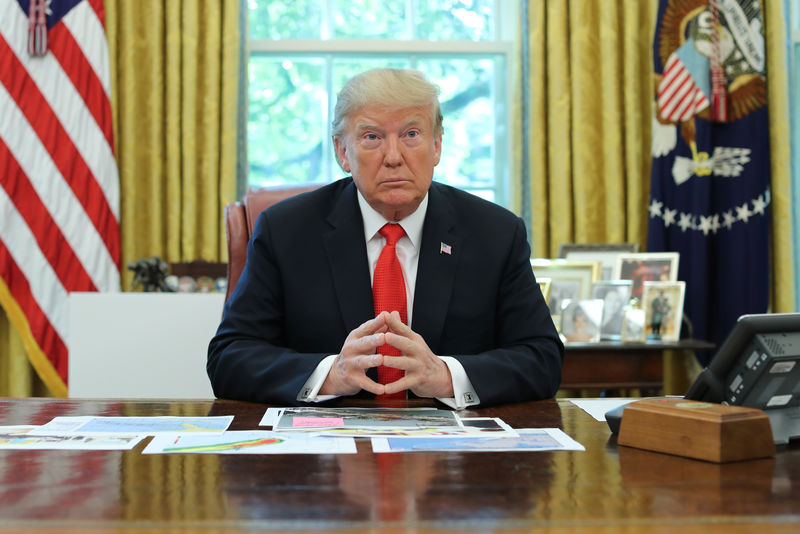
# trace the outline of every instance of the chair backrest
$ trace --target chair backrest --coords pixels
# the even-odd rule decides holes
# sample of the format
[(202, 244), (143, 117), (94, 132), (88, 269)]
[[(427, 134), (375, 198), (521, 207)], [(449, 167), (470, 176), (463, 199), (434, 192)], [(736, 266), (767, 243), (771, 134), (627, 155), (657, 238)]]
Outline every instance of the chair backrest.
[(227, 205), (224, 212), (228, 250), (227, 283), (226, 302), (232, 293), (238, 281), (246, 262), (247, 243), (252, 233), (258, 215), (268, 207), (280, 201), (298, 194), (316, 189), (321, 184), (305, 184), (307, 185), (270, 187), (248, 190), (245, 194), (242, 202), (234, 202)]

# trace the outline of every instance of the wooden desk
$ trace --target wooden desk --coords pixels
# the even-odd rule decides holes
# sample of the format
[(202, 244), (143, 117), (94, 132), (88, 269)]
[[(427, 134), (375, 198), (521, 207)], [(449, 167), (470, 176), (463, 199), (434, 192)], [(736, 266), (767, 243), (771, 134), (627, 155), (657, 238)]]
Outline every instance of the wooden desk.
[[(586, 447), (586, 452), (446, 453), (373, 454), (367, 441), (359, 441), (357, 455), (226, 456), (222, 455), (141, 455), (144, 443), (127, 452), (45, 451), (0, 451), (0, 533), (141, 533), (188, 532), (228, 533), (257, 531), (302, 532), (324, 530), (352, 533), (438, 532), (663, 533), (800, 532), (800, 443), (781, 447), (775, 458), (720, 465), (617, 446), (607, 427), (566, 400), (550, 400), (469, 411), (468, 415), (499, 416), (514, 427), (560, 427)], [(256, 429), (265, 405), (226, 401), (171, 402), (27, 399), (0, 400), (0, 424), (43, 424), (55, 415), (235, 415), (232, 429)], [(429, 404), (415, 400), (412, 407)]]
[(593, 343), (569, 342), (565, 345), (565, 357), (562, 369), (562, 389), (627, 389), (636, 388), (657, 391), (663, 387), (663, 355), (666, 350), (706, 350), (713, 349), (714, 345), (706, 341), (687, 339), (676, 342), (610, 342), (606, 341)]

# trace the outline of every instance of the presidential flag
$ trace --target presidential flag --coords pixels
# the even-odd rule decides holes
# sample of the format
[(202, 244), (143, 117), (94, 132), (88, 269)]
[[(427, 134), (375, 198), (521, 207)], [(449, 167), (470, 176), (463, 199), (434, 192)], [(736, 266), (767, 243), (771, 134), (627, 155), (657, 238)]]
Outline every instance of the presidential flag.
[(0, 186), (0, 302), (21, 336), (33, 366), (54, 394), (67, 395), (68, 367), (67, 295), (74, 291), (120, 291), (119, 178), (114, 156), (111, 114), (109, 61), (102, 0), (0, 0)]
[[(710, 340), (719, 346), (741, 314), (766, 312), (768, 305), (770, 173), (766, 95), (765, 48), (760, 1), (754, 0), (660, 0), (654, 46), (655, 84), (655, 116), (653, 120), (651, 194), (649, 208), (648, 251), (679, 251), (679, 279), (686, 282), (685, 314), (692, 324), (694, 337)], [(712, 354), (701, 355), (701, 364), (707, 364)]]

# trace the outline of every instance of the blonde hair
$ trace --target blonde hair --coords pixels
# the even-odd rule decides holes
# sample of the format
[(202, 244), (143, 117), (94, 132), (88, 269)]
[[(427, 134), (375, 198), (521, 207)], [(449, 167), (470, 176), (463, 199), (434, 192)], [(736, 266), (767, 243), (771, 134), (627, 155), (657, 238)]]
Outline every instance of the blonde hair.
[(338, 94), (332, 125), (332, 136), (339, 139), (345, 132), (349, 117), (363, 107), (370, 105), (382, 106), (390, 110), (395, 110), (411, 107), (429, 106), (431, 110), (431, 122), (434, 126), (434, 133), (438, 136), (443, 134), (442, 117), (438, 98), (439, 88), (428, 81), (421, 72), (409, 69), (378, 68), (360, 73), (349, 80)]

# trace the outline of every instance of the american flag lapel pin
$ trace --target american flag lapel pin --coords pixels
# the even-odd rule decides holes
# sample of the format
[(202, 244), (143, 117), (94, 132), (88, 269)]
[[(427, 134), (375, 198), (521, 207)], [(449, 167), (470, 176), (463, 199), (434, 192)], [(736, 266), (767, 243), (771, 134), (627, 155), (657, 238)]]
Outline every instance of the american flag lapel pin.
[(440, 246), (440, 254), (444, 254), (451, 255), (452, 253), (452, 247), (449, 245), (441, 241)]

